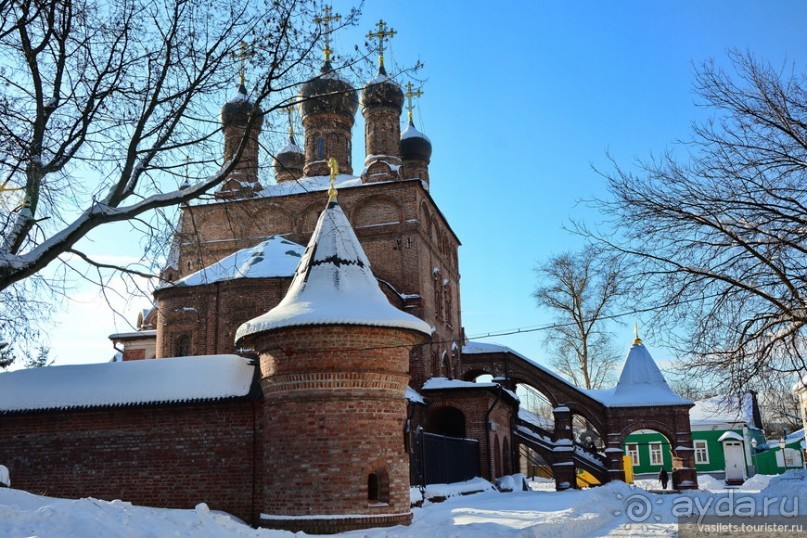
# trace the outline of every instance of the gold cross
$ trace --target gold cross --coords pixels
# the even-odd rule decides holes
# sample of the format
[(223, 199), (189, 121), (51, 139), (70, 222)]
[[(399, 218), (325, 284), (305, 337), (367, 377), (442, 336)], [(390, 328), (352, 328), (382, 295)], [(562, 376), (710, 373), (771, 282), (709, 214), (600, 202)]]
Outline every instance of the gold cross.
[(247, 43), (243, 41), (240, 44), (240, 51), (238, 52), (231, 53), (231, 58), (238, 58), (240, 61), (240, 85), (244, 86), (245, 82), (246, 62), (248, 58), (254, 55), (254, 50), (247, 50)]
[(338, 162), (335, 158), (331, 157), (328, 160), (328, 165), (330, 169), (330, 187), (328, 192), (329, 196), (329, 202), (335, 202), (336, 200), (337, 191), (335, 187), (336, 176), (339, 172), (339, 167)]
[(408, 104), (407, 103), (408, 117), (409, 123), (413, 123), (413, 111), (415, 107), (413, 103), (413, 97), (419, 97), (423, 95), (423, 93), (420, 88), (413, 90), (413, 85), (410, 80), (406, 85), (407, 90), (405, 94)]
[(375, 25), (378, 27), (378, 31), (368, 33), (366, 37), (371, 40), (374, 39), (378, 39), (379, 63), (380, 68), (384, 68), (384, 39), (391, 39), (397, 32), (391, 28), (387, 29), (387, 24), (382, 20), (381, 20)]
[(330, 62), (330, 57), (332, 52), (330, 48), (330, 35), (333, 30), (331, 24), (332, 22), (341, 20), (341, 16), (338, 14), (332, 14), (332, 8), (326, 5), (323, 9), (323, 16), (314, 18), (315, 23), (323, 25), (322, 31), (324, 38), (324, 54), (326, 62)]

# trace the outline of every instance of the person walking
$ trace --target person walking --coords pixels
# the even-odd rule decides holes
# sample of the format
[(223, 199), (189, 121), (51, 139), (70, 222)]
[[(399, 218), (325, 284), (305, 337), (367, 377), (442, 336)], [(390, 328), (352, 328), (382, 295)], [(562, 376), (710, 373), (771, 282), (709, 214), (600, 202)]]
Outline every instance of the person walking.
[(669, 476), (668, 473), (665, 468), (661, 467), (663, 468), (660, 470), (658, 478), (662, 486), (662, 489), (666, 490), (667, 488)]

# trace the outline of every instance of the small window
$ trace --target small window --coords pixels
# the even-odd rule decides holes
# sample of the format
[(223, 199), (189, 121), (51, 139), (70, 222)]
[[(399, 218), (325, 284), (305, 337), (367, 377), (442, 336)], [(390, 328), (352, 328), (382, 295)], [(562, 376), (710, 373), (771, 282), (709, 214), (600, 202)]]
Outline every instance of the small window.
[(650, 450), (650, 465), (663, 465), (662, 447), (662, 443), (658, 442), (649, 444)]
[(317, 159), (319, 160), (323, 160), (325, 156), (324, 140), (322, 137), (318, 137), (316, 141), (316, 151)]
[(626, 450), (627, 454), (630, 458), (633, 466), (640, 466), (640, 459), (638, 447), (638, 444), (634, 443), (626, 444)]
[(379, 503), (389, 503), (389, 483), (387, 473), (382, 470), (377, 470), (368, 474), (367, 484), (368, 502), (372, 504)]
[(696, 440), (693, 442), (695, 451), (695, 464), (708, 464), (709, 462), (707, 441), (703, 440)]

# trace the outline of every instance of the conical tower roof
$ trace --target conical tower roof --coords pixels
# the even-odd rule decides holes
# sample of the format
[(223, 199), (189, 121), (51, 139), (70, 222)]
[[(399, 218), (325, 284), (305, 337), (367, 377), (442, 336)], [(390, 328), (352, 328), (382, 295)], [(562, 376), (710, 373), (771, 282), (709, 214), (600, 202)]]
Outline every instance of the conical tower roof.
[(291, 326), (324, 325), (363, 325), (407, 329), (431, 335), (431, 329), (425, 322), (392, 306), (380, 288), (371, 270), (369, 261), (344, 213), (333, 195), (322, 213), (284, 299), (272, 310), (241, 325), (236, 332), (236, 342), (248, 335)]
[(593, 390), (588, 391), (592, 396), (609, 406), (619, 407), (623, 406), (634, 407), (680, 405), (692, 405), (691, 401), (678, 396), (670, 387), (648, 350), (637, 336), (626, 357), (617, 385), (611, 389)]

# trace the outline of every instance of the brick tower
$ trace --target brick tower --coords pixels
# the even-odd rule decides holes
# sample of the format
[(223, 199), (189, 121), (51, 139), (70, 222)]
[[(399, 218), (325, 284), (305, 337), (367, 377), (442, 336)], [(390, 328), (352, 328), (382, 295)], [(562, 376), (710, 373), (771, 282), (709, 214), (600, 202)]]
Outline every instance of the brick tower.
[(228, 177), (222, 184), (215, 194), (216, 198), (246, 198), (254, 196), (262, 187), (258, 179), (258, 137), (261, 131), (263, 120), (263, 111), (249, 100), (244, 84), (242, 74), (242, 81), (235, 97), (228, 102), (222, 107), (221, 116), (222, 129), (224, 134), (224, 162), (231, 160), (237, 152), (245, 134), (247, 139), (239, 161)]
[(281, 183), (288, 181), (297, 180), (303, 177), (303, 170), (305, 163), (305, 152), (297, 145), (294, 134), (293, 123), (292, 110), (289, 108), (289, 136), (287, 144), (280, 151), (274, 155), (274, 161), (273, 165), (276, 182)]
[(364, 180), (368, 182), (393, 180), (399, 177), (397, 172), (401, 164), (400, 153), (400, 117), (404, 100), (403, 90), (395, 81), (388, 77), (384, 64), (383, 48), (385, 39), (391, 38), (396, 32), (392, 29), (388, 29), (384, 21), (378, 21), (378, 31), (369, 33), (367, 37), (378, 39), (379, 57), (379, 66), (377, 76), (367, 83), (361, 94), (362, 113), (365, 119), (365, 145), (366, 151)]
[(368, 260), (338, 202), (333, 186), (326, 209), (322, 213), (285, 297), (274, 309), (240, 326), (235, 337), (238, 345), (250, 345), (260, 356), (260, 382), (266, 405), (263, 449), (264, 467), (271, 478), (264, 481), (261, 522), (264, 526), (311, 533), (331, 533), (355, 529), (404, 524), (411, 522), (408, 457), (403, 443), (410, 349), (428, 338), (430, 327), (425, 322), (393, 307), (379, 287)]

